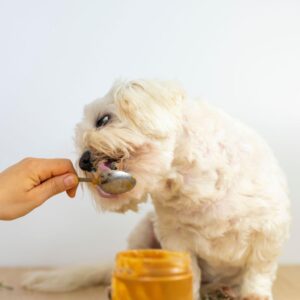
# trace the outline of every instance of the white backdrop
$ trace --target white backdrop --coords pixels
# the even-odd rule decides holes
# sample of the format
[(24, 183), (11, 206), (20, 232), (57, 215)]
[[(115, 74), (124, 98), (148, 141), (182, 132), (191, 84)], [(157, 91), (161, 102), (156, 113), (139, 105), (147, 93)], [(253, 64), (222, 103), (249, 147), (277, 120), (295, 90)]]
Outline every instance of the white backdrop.
[[(291, 238), (280, 260), (285, 263), (300, 263), (299, 221), (300, 209), (299, 164), (300, 100), (300, 2), (287, 0), (277, 1), (225, 1), (201, 0), (189, 1), (96, 1), (52, 0), (44, 1), (0, 0), (0, 127), (1, 141), (0, 170), (27, 156), (48, 157), (65, 157), (75, 159), (72, 140), (74, 125), (80, 120), (83, 106), (93, 99), (104, 94), (115, 79), (119, 77), (130, 78), (143, 77), (171, 79), (180, 79), (192, 96), (202, 96), (260, 131), (272, 146), (288, 176), (291, 191), (293, 222)], [(74, 201), (63, 195), (51, 199), (42, 207), (25, 217), (12, 222), (0, 222), (0, 240), (1, 246), (0, 265), (52, 265), (91, 262), (112, 258), (115, 252), (125, 247), (126, 236), (140, 215), (131, 213), (123, 215), (97, 213), (88, 194), (80, 192)]]

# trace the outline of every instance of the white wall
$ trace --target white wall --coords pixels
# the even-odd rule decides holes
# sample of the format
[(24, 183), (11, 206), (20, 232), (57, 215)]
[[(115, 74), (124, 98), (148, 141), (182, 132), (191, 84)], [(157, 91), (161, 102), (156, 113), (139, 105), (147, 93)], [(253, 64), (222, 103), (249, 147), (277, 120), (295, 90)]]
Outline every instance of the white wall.
[[(113, 81), (120, 76), (125, 78), (146, 77), (180, 79), (192, 95), (200, 95), (259, 130), (271, 144), (288, 176), (291, 190), (293, 221), (292, 236), (281, 259), (285, 263), (300, 263), (300, 244), (298, 239), (300, 228), (300, 203), (299, 172), (300, 89), (300, 1), (222, 1), (174, 1), (78, 1), (54, 0), (44, 1), (0, 0), (0, 126), (1, 142), (0, 170), (26, 156), (51, 157), (69, 157), (75, 160), (72, 139), (74, 125), (80, 119), (83, 106), (93, 99), (105, 93)], [(12, 222), (0, 222), (0, 240), (1, 246), (0, 265), (39, 265), (95, 262), (112, 257), (115, 252), (125, 246), (125, 237), (140, 216), (132, 213), (126, 215), (100, 214), (95, 211), (88, 195), (80, 192), (75, 200), (70, 200), (64, 195), (57, 196), (26, 217)]]

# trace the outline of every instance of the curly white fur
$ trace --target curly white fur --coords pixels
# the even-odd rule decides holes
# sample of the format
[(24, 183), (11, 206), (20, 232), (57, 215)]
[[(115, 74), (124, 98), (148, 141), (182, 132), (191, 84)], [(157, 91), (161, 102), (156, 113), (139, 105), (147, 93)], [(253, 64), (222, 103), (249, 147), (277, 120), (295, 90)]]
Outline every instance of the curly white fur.
[[(276, 274), (277, 261), (283, 242), (287, 238), (290, 220), (286, 181), (269, 147), (254, 131), (215, 108), (202, 102), (191, 100), (178, 84), (152, 80), (137, 80), (129, 82), (117, 82), (105, 97), (97, 100), (86, 107), (84, 120), (77, 126), (76, 141), (80, 154), (87, 149), (113, 157), (122, 157), (124, 168), (136, 177), (138, 183), (135, 189), (111, 201), (100, 197), (94, 189), (92, 191), (97, 202), (103, 210), (123, 212), (129, 209), (136, 210), (139, 203), (145, 200), (150, 193), (154, 207), (154, 213), (148, 215), (137, 227), (129, 238), (129, 248), (144, 248), (158, 246), (158, 240), (162, 248), (174, 250), (187, 251), (191, 254), (193, 263), (195, 300), (199, 297), (200, 281), (212, 286), (225, 285), (236, 288), (241, 300), (273, 300), (271, 288)], [(41, 277), (33, 275), (25, 284), (27, 288), (49, 291), (69, 290), (88, 285), (82, 278), (89, 278), (91, 283), (100, 282), (102, 277), (96, 272), (90, 271), (94, 276), (87, 277), (89, 273), (86, 268), (83, 272), (70, 272), (66, 275), (65, 271), (53, 271), (59, 278), (59, 286), (44, 276), (43, 285), (36, 285), (37, 277), (41, 282)], [(112, 113), (113, 119), (105, 128), (96, 129), (94, 125), (97, 117), (104, 113)], [(68, 280), (73, 276), (77, 280)]]

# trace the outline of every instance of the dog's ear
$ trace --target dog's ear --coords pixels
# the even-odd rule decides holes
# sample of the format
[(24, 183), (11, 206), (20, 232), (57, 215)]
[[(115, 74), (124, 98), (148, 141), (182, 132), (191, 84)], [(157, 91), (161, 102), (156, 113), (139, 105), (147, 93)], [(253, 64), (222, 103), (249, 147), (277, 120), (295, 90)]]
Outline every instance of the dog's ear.
[(180, 117), (181, 119), (182, 103), (186, 96), (184, 90), (177, 83), (169, 81), (143, 80), (134, 81), (119, 83), (121, 82), (116, 83), (113, 89), (113, 96), (117, 107), (117, 111), (120, 117), (126, 120), (143, 133), (158, 138), (167, 137), (170, 132), (175, 130)]

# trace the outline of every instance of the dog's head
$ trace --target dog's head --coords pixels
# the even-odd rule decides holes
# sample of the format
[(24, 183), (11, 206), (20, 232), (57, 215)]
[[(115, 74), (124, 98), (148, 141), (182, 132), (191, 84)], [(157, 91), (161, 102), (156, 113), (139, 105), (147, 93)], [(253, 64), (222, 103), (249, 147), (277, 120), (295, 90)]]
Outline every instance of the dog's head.
[(122, 212), (129, 209), (136, 210), (139, 203), (146, 200), (147, 196), (170, 169), (173, 158), (177, 130), (181, 123), (181, 108), (185, 93), (175, 83), (150, 80), (138, 80), (127, 82), (117, 82), (103, 98), (97, 100), (86, 106), (83, 121), (76, 126), (76, 145), (80, 155), (79, 163), (80, 169), (89, 177), (95, 176), (104, 168), (119, 169), (130, 173), (136, 178), (137, 183), (134, 189), (124, 194), (114, 195), (104, 193), (100, 188), (89, 185), (97, 203), (103, 210)]

